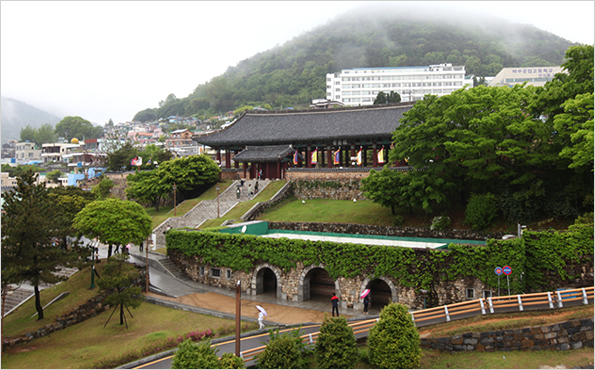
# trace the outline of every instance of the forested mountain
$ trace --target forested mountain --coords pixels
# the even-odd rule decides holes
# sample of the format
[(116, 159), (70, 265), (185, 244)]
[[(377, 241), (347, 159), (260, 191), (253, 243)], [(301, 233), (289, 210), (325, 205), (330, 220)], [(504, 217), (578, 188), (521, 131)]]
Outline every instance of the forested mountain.
[(468, 74), (479, 76), (494, 76), (504, 67), (547, 66), (561, 65), (565, 51), (574, 43), (528, 25), (514, 24), (502, 19), (432, 10), (429, 6), (406, 10), (400, 9), (401, 4), (397, 2), (384, 5), (379, 9), (364, 8), (347, 13), (280, 46), (242, 61), (235, 67), (229, 67), (224, 74), (198, 86), (192, 94), (179, 100), (172, 93), (156, 108), (150, 108), (137, 113), (134, 119), (144, 121), (174, 115), (188, 115), (233, 110), (245, 105), (259, 105), (268, 104), (275, 108), (291, 106), (307, 106), (313, 98), (324, 98), (326, 94), (325, 75), (345, 68), (399, 66), (419, 66), (446, 62), (465, 66)]
[(53, 126), (60, 121), (60, 118), (34, 107), (20, 101), (9, 98), (1, 97), (1, 143), (4, 144), (10, 139), (20, 140), (20, 130), (28, 124), (34, 128), (38, 128), (42, 125), (48, 123)]

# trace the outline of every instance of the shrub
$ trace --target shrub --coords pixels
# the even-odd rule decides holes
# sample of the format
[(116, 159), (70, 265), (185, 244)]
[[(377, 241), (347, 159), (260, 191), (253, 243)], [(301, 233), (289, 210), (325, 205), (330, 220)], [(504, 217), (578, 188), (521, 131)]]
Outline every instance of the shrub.
[(451, 221), (449, 217), (447, 216), (437, 216), (432, 219), (432, 221), (430, 229), (433, 230), (444, 230), (451, 226)]
[(243, 359), (240, 358), (231, 353), (224, 353), (221, 357), (219, 367), (221, 369), (243, 369), (246, 367)]
[(393, 226), (402, 226), (402, 225), (404, 221), (404, 217), (400, 215), (394, 215), (393, 218), (392, 223), (393, 221)]
[(486, 194), (472, 195), (472, 196), (467, 205), (465, 215), (465, 224), (470, 225), (473, 230), (481, 230), (490, 226), (493, 220), (497, 216), (498, 210), (498, 201), (495, 195), (488, 193)]
[(590, 225), (594, 224), (594, 212), (589, 212), (591, 213), (585, 213), (584, 215), (577, 217), (574, 223), (576, 225), (583, 224)]
[(315, 355), (318, 367), (327, 369), (332, 368), (351, 368), (359, 358), (356, 339), (351, 328), (347, 324), (345, 317), (335, 317), (331, 318), (325, 317), (321, 327), (319, 336), (315, 346)]
[(421, 351), (420, 346), (420, 335), (416, 328), (406, 307), (398, 303), (391, 303), (383, 308), (380, 315), (380, 319), (376, 325), (370, 329), (370, 333), (368, 339), (368, 359), (370, 364), (379, 368), (394, 368), (392, 369), (417, 368), (420, 366)]
[(172, 368), (177, 369), (211, 369), (218, 368), (219, 362), (216, 352), (211, 346), (210, 340), (202, 342), (198, 345), (193, 343), (190, 339), (183, 341), (179, 346), (179, 349), (173, 357), (172, 362)]
[(301, 368), (301, 354), (300, 349), (294, 338), (284, 333), (283, 335), (275, 337), (271, 334), (271, 339), (262, 353), (258, 355), (257, 362), (258, 367), (264, 369), (292, 369)]

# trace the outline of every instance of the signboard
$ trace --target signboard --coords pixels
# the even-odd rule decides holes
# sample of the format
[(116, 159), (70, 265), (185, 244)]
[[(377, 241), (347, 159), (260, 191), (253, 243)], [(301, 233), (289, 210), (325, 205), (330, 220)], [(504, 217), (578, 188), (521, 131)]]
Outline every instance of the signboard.
[(499, 276), (503, 273), (503, 269), (500, 267), (496, 267), (495, 270), (495, 274)]
[(506, 275), (510, 275), (512, 271), (512, 268), (509, 266), (507, 265), (503, 267), (503, 273)]

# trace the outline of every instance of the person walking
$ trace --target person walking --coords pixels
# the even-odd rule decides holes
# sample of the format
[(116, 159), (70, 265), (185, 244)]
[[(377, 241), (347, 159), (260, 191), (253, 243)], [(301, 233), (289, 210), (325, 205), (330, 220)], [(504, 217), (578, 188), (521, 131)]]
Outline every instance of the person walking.
[(368, 307), (370, 300), (369, 296), (368, 294), (365, 298), (364, 296), (363, 303), (364, 305), (363, 314), (368, 314)]
[(338, 306), (339, 299), (335, 294), (333, 291), (332, 295), (333, 295), (331, 299), (332, 305), (332, 315), (334, 318), (335, 314), (335, 310), (337, 313), (337, 317), (339, 317), (339, 313)]
[(139, 252), (141, 252), (142, 254), (143, 250), (143, 246), (144, 247), (143, 243), (144, 243), (142, 240), (139, 246)]
[(259, 325), (259, 329), (263, 329), (265, 327), (263, 323), (264, 315), (261, 311), (259, 311), (258, 320)]
[(259, 186), (258, 179), (255, 183), (254, 192), (255, 194), (259, 192), (258, 191)]
[(241, 197), (241, 191), (239, 187), (238, 187), (236, 191), (237, 199), (240, 199)]

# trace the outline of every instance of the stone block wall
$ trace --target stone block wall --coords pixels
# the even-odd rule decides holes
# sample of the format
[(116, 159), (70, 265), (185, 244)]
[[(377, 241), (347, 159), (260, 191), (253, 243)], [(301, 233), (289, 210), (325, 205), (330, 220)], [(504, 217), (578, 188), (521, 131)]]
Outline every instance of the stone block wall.
[(489, 233), (478, 233), (471, 230), (458, 230), (454, 229), (444, 230), (431, 230), (430, 228), (381, 226), (354, 224), (325, 223), (303, 222), (269, 222), (269, 228), (273, 229), (303, 231), (342, 233), (350, 234), (373, 235), (408, 237), (431, 238), (453, 239), (476, 240), (501, 239), (505, 234), (501, 232)]
[(494, 331), (479, 333), (470, 333), (440, 338), (421, 338), (421, 348), (430, 349), (435, 349), (452, 353), (475, 351), (481, 352), (506, 351), (524, 351), (557, 350), (564, 351), (574, 349), (579, 349), (584, 347), (593, 348), (594, 342), (594, 327), (593, 318), (588, 319), (576, 319), (552, 325), (537, 327), (530, 327), (519, 329)]

